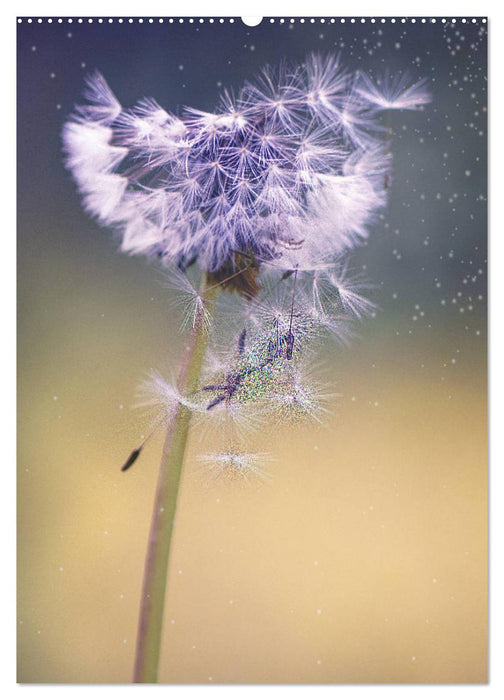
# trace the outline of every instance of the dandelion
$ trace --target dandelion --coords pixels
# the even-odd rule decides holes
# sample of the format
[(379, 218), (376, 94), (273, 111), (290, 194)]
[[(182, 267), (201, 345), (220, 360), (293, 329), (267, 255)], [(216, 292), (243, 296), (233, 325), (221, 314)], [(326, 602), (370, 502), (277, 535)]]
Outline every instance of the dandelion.
[[(261, 262), (295, 260), (300, 263), (318, 253), (337, 253), (354, 246), (367, 235), (369, 225), (386, 200), (381, 176), (389, 171), (389, 157), (382, 147), (375, 111), (379, 95), (367, 78), (344, 73), (335, 57), (310, 56), (303, 67), (266, 68), (255, 83), (247, 83), (234, 98), (225, 93), (215, 114), (184, 107), (180, 118), (169, 114), (152, 99), (142, 100), (130, 110), (122, 108), (100, 73), (89, 78), (85, 95), (90, 104), (79, 107), (64, 128), (63, 137), (67, 163), (83, 195), (86, 209), (102, 223), (119, 232), (123, 252), (158, 258), (185, 268), (197, 260), (201, 269), (218, 275), (224, 269), (236, 270), (237, 255)], [(408, 89), (401, 81), (383, 108), (426, 103), (427, 93), (417, 85)], [(298, 255), (284, 255), (293, 249)]]
[[(141, 405), (156, 412), (151, 430), (163, 425), (166, 432), (147, 554), (134, 675), (135, 682), (156, 682), (167, 572), (180, 481), (191, 417), (196, 417), (228, 440), (222, 449), (201, 458), (213, 478), (225, 476), (244, 481), (262, 475), (265, 456), (240, 449), (242, 429), (256, 427), (266, 415), (268, 421), (322, 420), (328, 391), (306, 371), (320, 338), (328, 334), (346, 344), (352, 335), (352, 323), (374, 312), (375, 306), (365, 298), (366, 281), (349, 273), (348, 254), (364, 241), (387, 199), (391, 158), (379, 112), (388, 109), (416, 109), (431, 99), (423, 81), (410, 85), (405, 78), (384, 81), (379, 90), (365, 74), (347, 72), (337, 57), (313, 54), (301, 65), (266, 66), (257, 78), (247, 82), (234, 94), (224, 91), (214, 113), (184, 106), (176, 116), (148, 97), (125, 109), (100, 73), (88, 77), (84, 96), (87, 102), (74, 110), (62, 133), (65, 161), (82, 196), (84, 208), (99, 224), (113, 230), (124, 253), (152, 258), (164, 268), (164, 285), (174, 291), (190, 334), (176, 382), (169, 382), (155, 372), (144, 383)], [(122, 466), (125, 472), (134, 465), (151, 433)], [(215, 302), (219, 289), (238, 293), (224, 303)]]

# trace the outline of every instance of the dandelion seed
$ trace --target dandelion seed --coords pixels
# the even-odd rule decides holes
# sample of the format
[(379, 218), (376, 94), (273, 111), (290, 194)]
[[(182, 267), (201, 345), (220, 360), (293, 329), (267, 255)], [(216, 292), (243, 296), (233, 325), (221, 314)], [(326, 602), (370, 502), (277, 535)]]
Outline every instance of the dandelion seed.
[(420, 106), (429, 103), (432, 98), (430, 93), (427, 88), (425, 79), (420, 80), (413, 84), (409, 84), (408, 76), (403, 74), (394, 79), (389, 76), (385, 76), (383, 83), (380, 88), (376, 87), (366, 75), (362, 73), (359, 76), (359, 83), (357, 87), (357, 92), (362, 98), (380, 109), (416, 109)]
[(329, 275), (329, 282), (333, 285), (337, 292), (341, 304), (342, 310), (346, 313), (350, 314), (360, 320), (369, 315), (377, 309), (376, 305), (368, 299), (360, 294), (361, 291), (371, 288), (371, 285), (358, 275), (351, 275), (348, 270), (348, 261), (344, 261), (339, 268)]
[(176, 406), (181, 405), (193, 411), (198, 411), (202, 410), (201, 406), (196, 402), (192, 401), (190, 397), (186, 397), (181, 394), (173, 382), (167, 382), (159, 372), (151, 372), (147, 378), (142, 383), (139, 390), (139, 399), (136, 405), (137, 408), (148, 408), (161, 409), (165, 416), (169, 417), (171, 413)]
[(122, 467), (121, 466), (121, 471), (125, 471), (129, 469), (135, 462), (139, 456), (143, 447), (143, 443), (140, 447), (133, 450), (128, 458)]
[(182, 328), (189, 326), (194, 328), (197, 321), (202, 324), (208, 333), (213, 318), (207, 309), (203, 298), (200, 293), (192, 283), (187, 275), (174, 266), (170, 266), (164, 278), (164, 286), (174, 291), (176, 295), (174, 305), (183, 309), (183, 319)]
[(194, 414), (195, 426), (200, 431), (202, 439), (211, 439), (218, 435), (222, 436), (224, 440), (231, 439), (241, 443), (252, 433), (263, 430), (269, 418), (267, 407), (258, 401), (245, 400), (243, 396), (239, 399), (234, 397), (232, 401), (221, 401), (209, 410), (208, 406), (209, 402), (207, 396), (201, 404), (201, 411)]
[(322, 424), (324, 416), (330, 413), (326, 405), (338, 395), (327, 391), (328, 387), (323, 383), (310, 380), (306, 368), (302, 369), (297, 368), (291, 375), (284, 378), (283, 382), (277, 382), (276, 388), (268, 399), (268, 405), (271, 412), (279, 422), (294, 423), (302, 421), (311, 420)]
[(123, 472), (129, 470), (136, 462), (140, 456), (146, 444), (159, 428), (167, 425), (176, 407), (182, 405), (193, 411), (202, 410), (200, 405), (184, 397), (179, 393), (174, 384), (168, 383), (158, 372), (152, 372), (140, 387), (139, 400), (135, 407), (150, 409), (154, 414), (151, 420), (150, 432), (137, 448), (133, 450), (121, 468)]
[(199, 461), (205, 464), (211, 481), (224, 478), (228, 479), (248, 482), (257, 479), (266, 479), (271, 476), (263, 469), (263, 465), (271, 461), (271, 457), (269, 455), (257, 453), (239, 453), (232, 450), (227, 452), (203, 455), (199, 457)]

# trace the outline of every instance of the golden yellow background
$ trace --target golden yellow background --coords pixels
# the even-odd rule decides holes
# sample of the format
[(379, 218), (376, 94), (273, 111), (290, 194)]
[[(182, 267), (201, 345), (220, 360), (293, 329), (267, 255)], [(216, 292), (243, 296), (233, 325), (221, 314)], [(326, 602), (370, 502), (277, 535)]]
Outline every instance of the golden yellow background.
[[(164, 682), (486, 682), (486, 535), (486, 388), (480, 358), (481, 340), (466, 342), (453, 365), (451, 348), (424, 334), (397, 338), (393, 327), (374, 323), (352, 349), (332, 353), (326, 376), (343, 396), (332, 401), (325, 427), (289, 426), (250, 437), (253, 449), (272, 452), (276, 460), (265, 467), (275, 478), (246, 488), (225, 480), (209, 487), (196, 457), (209, 448), (209, 437), (197, 425), (193, 433), (180, 500), (170, 570), (160, 677)], [(146, 314), (147, 296), (156, 284), (137, 285), (139, 300), (103, 297), (104, 310), (82, 325), (96, 301), (69, 296), (64, 305), (82, 307), (63, 327), (48, 330), (47, 347), (56, 347), (54, 333), (61, 340), (57, 357), (45, 356), (45, 383), (37, 379), (37, 365), (24, 376), (20, 405), (19, 522), (19, 678), (20, 682), (127, 682), (131, 680), (140, 589), (161, 438), (150, 444), (130, 472), (120, 473), (120, 465), (139, 440), (146, 423), (123, 400), (132, 399), (141, 360), (156, 354), (176, 359), (181, 347), (172, 313), (166, 308), (161, 291)], [(150, 332), (153, 344), (144, 347)]]

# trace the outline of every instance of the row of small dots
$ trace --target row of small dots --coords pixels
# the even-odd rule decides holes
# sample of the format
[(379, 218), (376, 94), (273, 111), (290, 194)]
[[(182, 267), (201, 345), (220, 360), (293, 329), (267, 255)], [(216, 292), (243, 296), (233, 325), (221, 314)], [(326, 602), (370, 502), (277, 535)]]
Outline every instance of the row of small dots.
[[(141, 24), (145, 21), (151, 24), (155, 22), (164, 23), (165, 19), (161, 18), (156, 19), (152, 18), (145, 20), (142, 18), (130, 18), (126, 20), (122, 18), (89, 18), (85, 20), (81, 18), (69, 18), (65, 19), (39, 18), (35, 20), (31, 18), (24, 19), (19, 17), (16, 22), (20, 23), (27, 22), (28, 24), (35, 22), (41, 25), (44, 21), (50, 24), (56, 22), (60, 24), (64, 22), (71, 24), (75, 21), (76, 23), (81, 24), (86, 22), (90, 24), (96, 21), (100, 24), (105, 22), (111, 24), (115, 22), (121, 24), (125, 22), (132, 24), (136, 21)], [(353, 23), (384, 23), (389, 22), (393, 24), (398, 22), (404, 24), (408, 22), (413, 24), (417, 22), (435, 24), (438, 20), (435, 18), (403, 18), (399, 19), (393, 18), (382, 18), (378, 19), (374, 18), (340, 18), (339, 22), (343, 24), (346, 22)], [(339, 20), (333, 18), (329, 19), (323, 18), (292, 18), (288, 20), (283, 18), (271, 18), (267, 21), (272, 24), (276, 22), (282, 24), (286, 22), (292, 24), (298, 22), (302, 24), (308, 22), (312, 24), (316, 22), (333, 24)], [(177, 22), (181, 24), (187, 22), (191, 24), (196, 22), (201, 23), (207, 22), (211, 24), (218, 21), (221, 25), (227, 21), (231, 24), (235, 22), (235, 18), (221, 18), (217, 20), (213, 18), (201, 18), (197, 19), (191, 18), (180, 18), (176, 19), (170, 18), (165, 21), (171, 24)], [(464, 24), (469, 22), (475, 24), (478, 20), (475, 18), (470, 19), (464, 18), (454, 18), (450, 20), (443, 18), (439, 20), (442, 23), (450, 23), (454, 24), (460, 22)], [(486, 18), (482, 18), (481, 22), (486, 23)]]

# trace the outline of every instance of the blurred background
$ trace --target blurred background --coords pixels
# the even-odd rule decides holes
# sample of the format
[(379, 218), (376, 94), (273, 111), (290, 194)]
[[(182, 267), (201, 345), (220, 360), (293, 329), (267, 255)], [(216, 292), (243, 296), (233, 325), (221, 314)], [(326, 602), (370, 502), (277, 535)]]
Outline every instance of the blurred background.
[(209, 434), (198, 426), (193, 430), (180, 499), (170, 567), (160, 678), (163, 682), (226, 683), (486, 682), (487, 673), (486, 270), (486, 24), (482, 21), (356, 23), (265, 20), (253, 29), (236, 22), (130, 23), (19, 23), (18, 27), (18, 681), (25, 683), (123, 683), (131, 681), (143, 567), (162, 438), (153, 439), (130, 472), (120, 473), (121, 465), (146, 431), (145, 416), (131, 409), (139, 383), (152, 368), (175, 373), (185, 338), (158, 269), (145, 261), (117, 254), (118, 243), (84, 214), (73, 181), (63, 167), (60, 136), (63, 121), (81, 99), (85, 74), (100, 69), (124, 107), (148, 95), (172, 112), (184, 104), (212, 111), (222, 88), (238, 88), (267, 62), (302, 61), (309, 51), (338, 53), (349, 70), (362, 69), (375, 78), (407, 71), (413, 80), (428, 77), (434, 101), (421, 112), (392, 114), (394, 168), (388, 208), (352, 261), (377, 286), (371, 297), (382, 309), (363, 324), (351, 349), (324, 347), (324, 378), (337, 393), (324, 426), (281, 427), (275, 432), (250, 436), (250, 449), (274, 454), (266, 469), (274, 479), (246, 487), (224, 480), (209, 486), (196, 456), (208, 450)]

